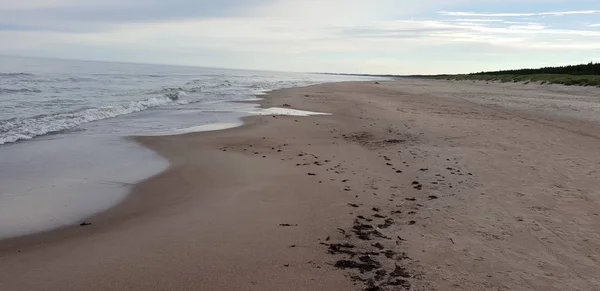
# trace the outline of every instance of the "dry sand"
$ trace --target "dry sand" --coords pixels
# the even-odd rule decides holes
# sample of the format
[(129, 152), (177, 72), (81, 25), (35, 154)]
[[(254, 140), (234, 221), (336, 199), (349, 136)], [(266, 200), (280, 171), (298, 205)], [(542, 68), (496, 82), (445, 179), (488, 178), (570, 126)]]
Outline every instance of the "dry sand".
[(48, 233), (0, 242), (0, 290), (361, 290), (501, 290), (600, 290), (600, 90), (574, 87), (409, 80), (380, 83), (336, 83), (273, 92), (263, 103), (264, 107), (291, 104), (291, 108), (334, 113), (330, 116), (298, 117), (251, 117), (243, 127), (228, 130), (175, 136), (138, 138), (139, 142), (160, 153), (173, 164), (168, 170), (136, 186), (129, 199), (117, 207), (89, 219), (92, 225), (70, 227)]

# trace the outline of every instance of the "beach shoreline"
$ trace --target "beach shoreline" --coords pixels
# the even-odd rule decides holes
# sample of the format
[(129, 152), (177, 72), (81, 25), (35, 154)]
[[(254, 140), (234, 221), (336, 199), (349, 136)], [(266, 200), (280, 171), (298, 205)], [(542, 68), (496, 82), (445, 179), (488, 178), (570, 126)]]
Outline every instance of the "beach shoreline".
[[(589, 156), (596, 152), (599, 124), (593, 111), (562, 112), (574, 106), (591, 107), (595, 92), (544, 91), (535, 93), (523, 84), (492, 86), (424, 80), (401, 80), (385, 82), (354, 82), (334, 83), (272, 91), (257, 103), (264, 108), (288, 106), (293, 109), (333, 113), (329, 116), (253, 116), (245, 118), (242, 126), (225, 130), (133, 138), (169, 161), (169, 169), (134, 186), (124, 202), (85, 221), (92, 225), (68, 227), (46, 233), (0, 241), (0, 289), (5, 290), (278, 290), (359, 290), (378, 287), (382, 290), (480, 290), (484, 288), (507, 288), (511, 290), (560, 290), (564, 287), (595, 288), (594, 272), (600, 270), (592, 250), (600, 245), (600, 240), (592, 235), (600, 226), (592, 220), (598, 213), (592, 206), (600, 200), (592, 193), (599, 186), (592, 173), (599, 161)], [(522, 288), (524, 281), (532, 288)]]
[[(121, 218), (130, 215), (130, 212), (146, 211), (142, 205), (139, 210), (133, 211), (130, 207), (130, 201), (128, 201), (131, 195), (137, 195), (135, 189), (130, 189), (124, 199), (112, 206), (99, 212), (84, 218), (79, 222), (39, 232), (0, 239), (0, 251), (12, 251), (17, 248), (22, 250), (28, 246), (32, 246), (54, 242), (67, 238), (89, 233), (89, 231), (98, 231), (98, 227), (94, 228), (82, 228), (80, 224), (91, 223), (91, 221), (101, 222), (105, 224), (111, 225)], [(180, 133), (175, 132), (159, 134), (132, 136), (123, 137), (126, 141), (135, 143), (154, 152), (167, 160), (161, 153), (146, 145), (145, 141), (158, 137), (167, 137), (200, 134), (205, 134), (210, 135), (211, 132), (231, 130), (237, 129), (243, 131), (246, 126), (251, 126), (260, 122), (259, 119), (273, 116), (262, 113), (259, 115), (248, 113), (248, 115), (240, 118), (240, 124), (238, 125), (221, 128), (202, 130), (184, 130)], [(229, 102), (236, 103), (253, 104), (262, 109), (267, 109), (271, 103), (268, 99), (270, 92), (283, 90), (287, 89), (274, 90), (264, 91), (257, 95), (255, 99), (231, 101)], [(148, 177), (140, 182), (135, 184), (140, 184), (169, 170), (172, 165), (171, 163), (166, 169)], [(333, 82), (334, 83), (345, 83), (349, 81)], [(308, 86), (293, 87), (296, 88), (303, 88)]]

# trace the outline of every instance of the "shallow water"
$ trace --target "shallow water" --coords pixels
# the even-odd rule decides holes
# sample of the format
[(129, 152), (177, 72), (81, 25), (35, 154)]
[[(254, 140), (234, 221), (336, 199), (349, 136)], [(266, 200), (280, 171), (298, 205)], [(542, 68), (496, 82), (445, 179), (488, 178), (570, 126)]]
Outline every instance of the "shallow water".
[(67, 138), (51, 136), (32, 143), (7, 146), (0, 150), (0, 181), (1, 185), (0, 198), (0, 238), (33, 233), (77, 222), (95, 213), (108, 208), (120, 202), (127, 194), (131, 185), (163, 170), (168, 166), (168, 162), (153, 152), (134, 143), (121, 138), (98, 137), (78, 135)]
[(283, 114), (302, 116), (321, 114), (280, 108), (259, 109), (256, 105), (230, 101), (249, 100), (270, 90), (335, 81), (366, 80), (358, 77), (229, 70), (183, 67), (3, 57), (0, 58), (0, 238), (29, 234), (79, 222), (120, 202), (125, 198), (132, 185), (164, 170), (169, 165), (162, 157), (124, 138), (133, 135), (162, 135), (223, 129), (242, 125), (240, 118), (248, 115)]

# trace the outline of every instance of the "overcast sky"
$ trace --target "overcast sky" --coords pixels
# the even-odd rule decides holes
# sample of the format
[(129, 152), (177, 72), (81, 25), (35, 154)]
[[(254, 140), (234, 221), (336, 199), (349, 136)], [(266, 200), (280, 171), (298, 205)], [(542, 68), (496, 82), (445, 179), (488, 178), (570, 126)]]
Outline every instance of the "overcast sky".
[(89, 0), (0, 0), (0, 54), (99, 60), (273, 70), (404, 74), (466, 72), (600, 61), (600, 0), (423, 0), (413, 1), (391, 0)]

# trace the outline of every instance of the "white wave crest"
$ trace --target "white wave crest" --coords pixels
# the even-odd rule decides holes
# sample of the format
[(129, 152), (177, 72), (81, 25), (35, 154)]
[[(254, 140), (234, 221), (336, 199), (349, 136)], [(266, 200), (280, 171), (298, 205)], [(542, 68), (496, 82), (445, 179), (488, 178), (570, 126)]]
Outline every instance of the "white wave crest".
[(45, 115), (22, 119), (12, 119), (0, 121), (0, 145), (17, 141), (31, 139), (38, 136), (70, 129), (89, 122), (116, 117), (118, 116), (146, 110), (150, 108), (171, 104), (180, 105), (189, 103), (183, 100), (175, 101), (168, 97), (161, 97), (138, 101), (134, 101), (124, 104), (114, 105), (97, 108), (90, 108), (74, 112)]
[(176, 91), (172, 92), (169, 92), (165, 94), (166, 97), (173, 101), (177, 100), (183, 97), (187, 96), (187, 94), (183, 91)]

